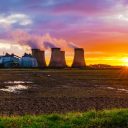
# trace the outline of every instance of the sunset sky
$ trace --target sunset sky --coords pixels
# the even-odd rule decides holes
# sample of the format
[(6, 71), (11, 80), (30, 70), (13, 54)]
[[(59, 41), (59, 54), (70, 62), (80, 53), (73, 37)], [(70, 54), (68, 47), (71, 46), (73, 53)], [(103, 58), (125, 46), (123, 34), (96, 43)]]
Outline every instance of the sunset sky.
[(30, 46), (35, 47), (33, 48), (39, 47), (42, 49), (46, 50), (46, 59), (48, 60), (50, 56), (50, 48), (44, 47), (43, 42), (48, 41), (54, 45), (61, 48), (66, 51), (66, 58), (69, 65), (73, 58), (73, 49), (71, 46), (72, 43), (78, 47), (81, 47), (85, 49), (85, 56), (87, 64), (99, 64), (97, 63), (116, 65), (128, 65), (128, 0), (0, 0), (0, 53), (1, 55), (6, 52), (12, 53), (13, 52), (20, 56), (25, 52), (30, 52)]

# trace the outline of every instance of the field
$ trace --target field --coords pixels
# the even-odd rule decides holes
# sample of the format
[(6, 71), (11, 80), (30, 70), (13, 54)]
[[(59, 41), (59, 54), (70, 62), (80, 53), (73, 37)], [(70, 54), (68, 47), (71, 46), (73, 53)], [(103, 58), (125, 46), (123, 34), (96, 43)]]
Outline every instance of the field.
[(128, 69), (116, 70), (77, 70), (73, 69), (61, 70), (53, 70), (48, 69), (44, 70), (32, 69), (28, 70), (22, 69), (23, 70), (17, 69), (1, 69), (0, 72), (0, 115), (3, 116), (28, 115), (28, 114), (35, 115), (54, 113), (80, 112), (84, 112), (90, 110), (98, 110), (116, 108), (128, 108)]

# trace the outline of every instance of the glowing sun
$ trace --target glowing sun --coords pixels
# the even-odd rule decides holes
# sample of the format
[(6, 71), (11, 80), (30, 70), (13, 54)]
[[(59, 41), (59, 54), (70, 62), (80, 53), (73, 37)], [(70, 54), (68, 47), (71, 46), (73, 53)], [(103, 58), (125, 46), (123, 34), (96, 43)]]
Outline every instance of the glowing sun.
[(122, 62), (124, 66), (128, 66), (128, 58), (122, 58)]

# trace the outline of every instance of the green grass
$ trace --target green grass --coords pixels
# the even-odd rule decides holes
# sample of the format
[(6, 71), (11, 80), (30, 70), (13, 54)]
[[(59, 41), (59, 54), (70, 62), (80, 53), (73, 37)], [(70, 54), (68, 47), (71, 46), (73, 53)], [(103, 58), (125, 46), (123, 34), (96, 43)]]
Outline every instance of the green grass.
[(107, 110), (101, 111), (95, 112), (97, 111), (91, 111), (83, 113), (77, 113), (59, 114), (42, 115), (38, 116), (26, 116), (18, 117), (20, 116), (14, 117), (0, 117), (0, 128), (128, 128), (128, 109), (115, 109), (113, 110)]

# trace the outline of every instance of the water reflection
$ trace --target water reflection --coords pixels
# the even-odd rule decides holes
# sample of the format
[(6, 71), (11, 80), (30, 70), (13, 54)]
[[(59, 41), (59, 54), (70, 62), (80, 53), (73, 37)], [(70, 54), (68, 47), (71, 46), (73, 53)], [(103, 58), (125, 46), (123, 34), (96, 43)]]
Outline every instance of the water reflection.
[(8, 92), (17, 93), (18, 93), (23, 90), (27, 90), (28, 88), (29, 87), (24, 84), (31, 84), (34, 82), (30, 81), (5, 81), (2, 83), (9, 86), (5, 86), (4, 88), (0, 89), (0, 91)]
[(28, 84), (32, 84), (34, 82), (28, 81), (5, 81), (4, 84), (23, 84), (27, 83)]
[(24, 90), (28, 89), (28, 86), (26, 86), (18, 84), (19, 85), (10, 86), (6, 86), (6, 88), (0, 89), (1, 91), (10, 92), (16, 93), (22, 90)]

